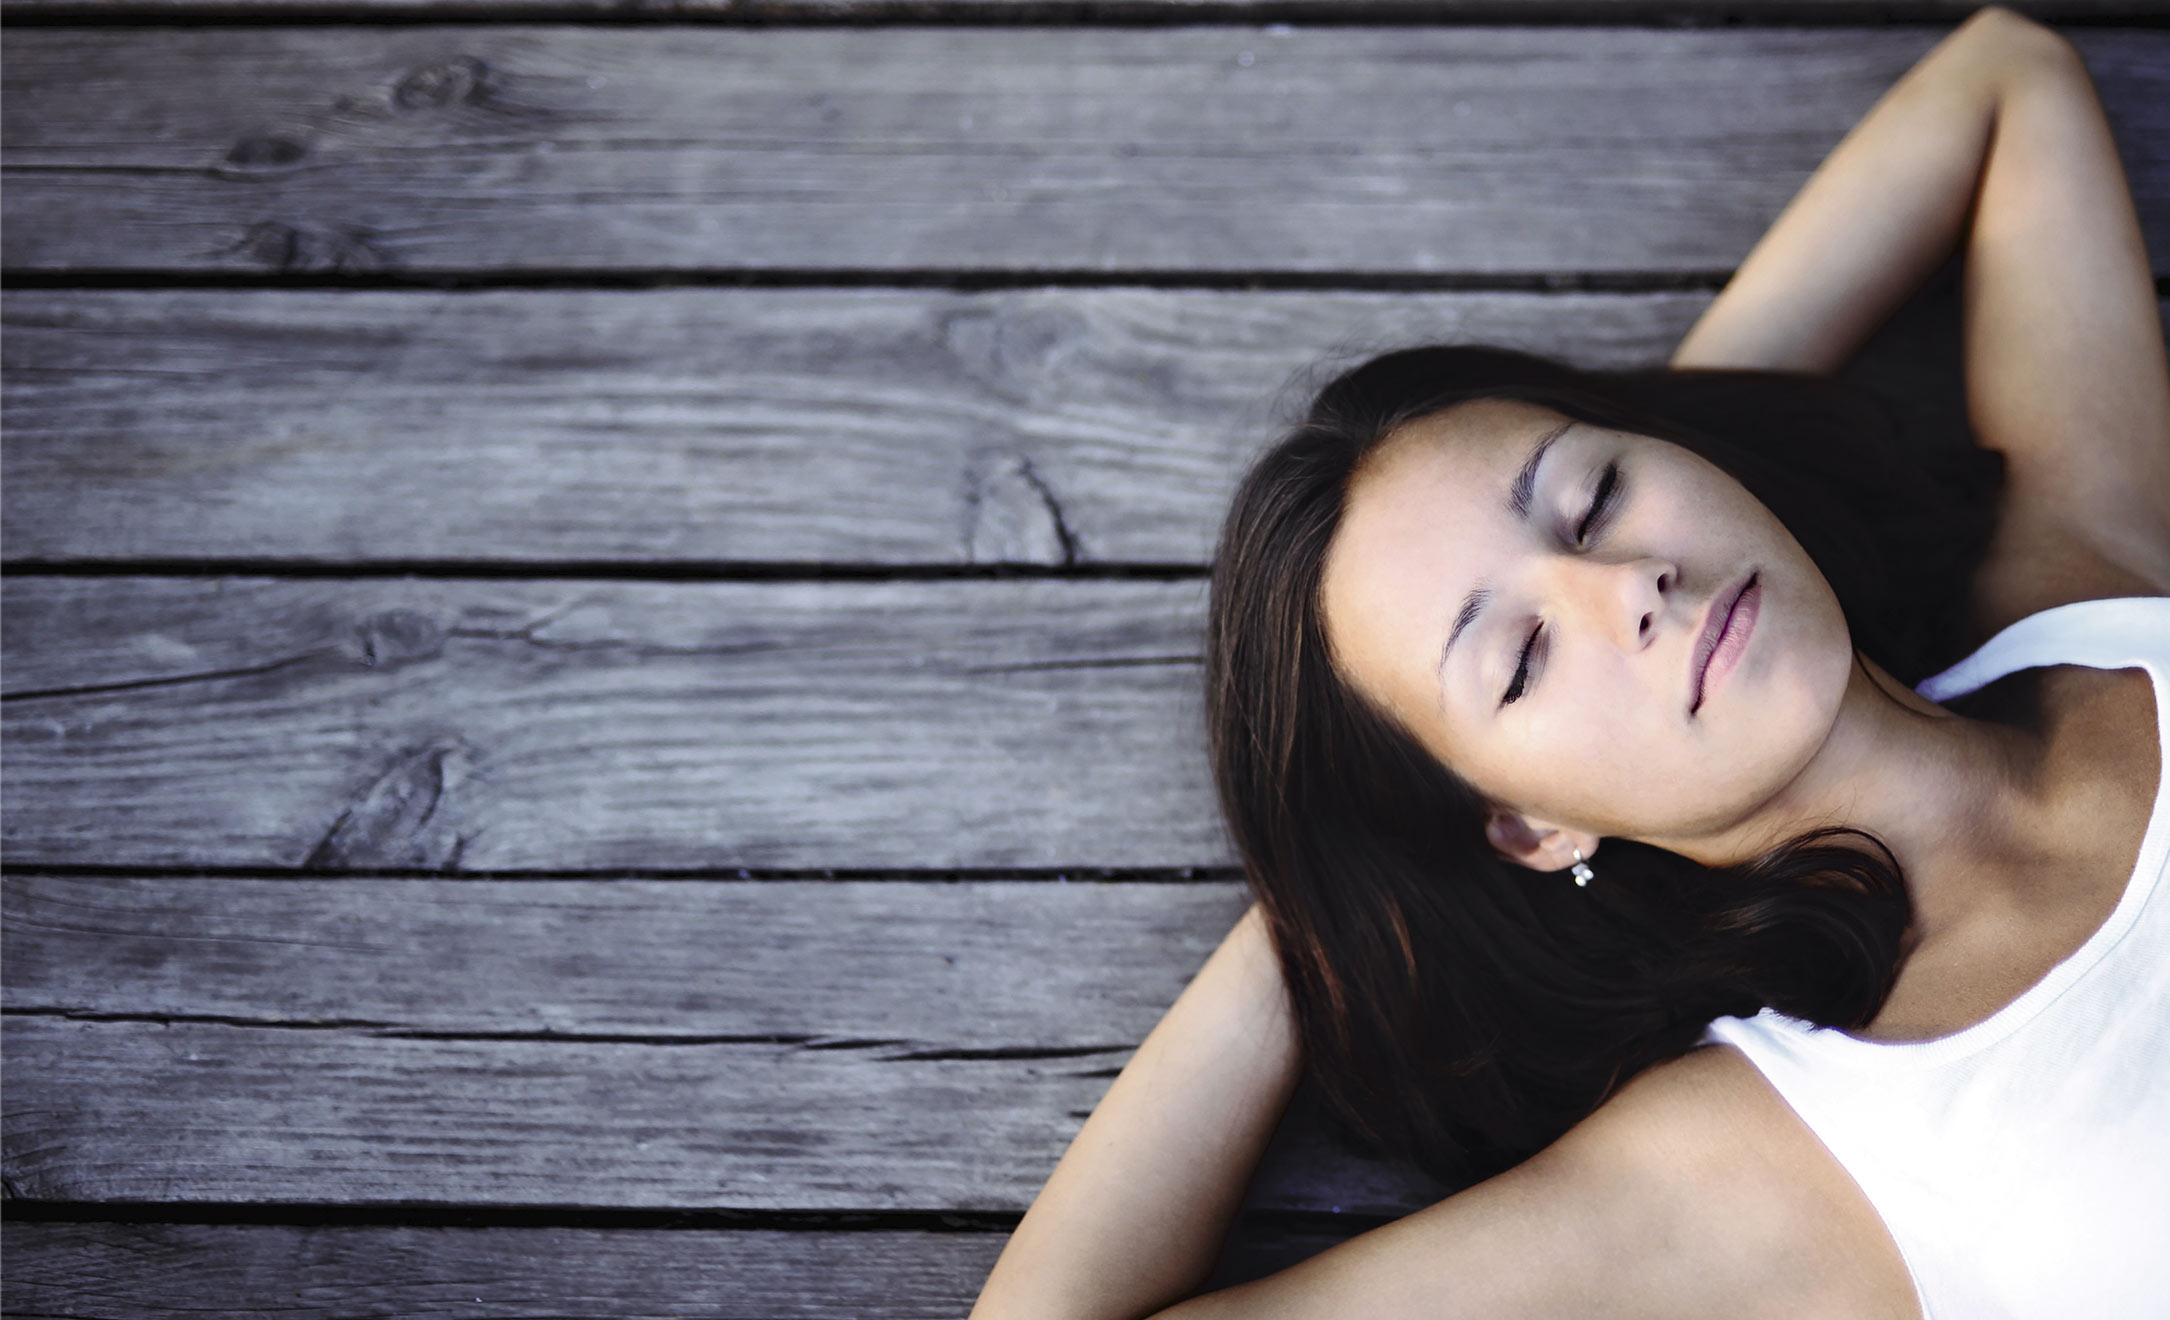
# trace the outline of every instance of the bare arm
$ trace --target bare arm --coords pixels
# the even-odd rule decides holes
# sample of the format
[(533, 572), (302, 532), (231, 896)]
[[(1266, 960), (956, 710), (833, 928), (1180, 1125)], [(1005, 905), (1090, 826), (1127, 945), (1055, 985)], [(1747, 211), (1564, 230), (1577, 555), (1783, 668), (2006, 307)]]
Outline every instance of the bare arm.
[(1192, 1293), (1207, 1278), (1245, 1187), (1300, 1077), (1300, 1052), (1274, 948), (1255, 906), (1236, 926), (1147, 1038), (1081, 1129), (1003, 1252), (972, 1313), (973, 1320), (1134, 1320)]
[(1919, 1315), (1905, 1262), (1859, 1188), (1746, 1061), (1729, 1049), (1704, 1049), (1647, 1072), (1553, 1146), (1505, 1174), (1263, 1280), (1191, 1300), (1157, 1320), (1446, 1320), (1457, 1318), (1636, 1316), (1876, 1320)]
[(2147, 252), (2111, 134), (2079, 56), (2058, 36), (2007, 10), (1978, 12), (1907, 73), (1831, 154), (1764, 237), (1672, 356), (1675, 367), (1740, 367), (1826, 372), (1840, 366), (1887, 315), (1956, 250), (1965, 254), (1964, 346), (1970, 423), (1981, 444), (2005, 454), (2008, 477), (1997, 537), (1977, 584), (1977, 616), (1983, 633), (2049, 605), (2098, 595), (2170, 590), (2170, 377)]
[[(1827, 157), (1750, 253), (1726, 288), (1677, 347), (1671, 365), (1829, 372), (1844, 364), (1875, 328), (1976, 230), (2041, 225), (2042, 217), (2019, 214), (2051, 200), (2002, 196), (2020, 182), (2041, 193), (2063, 193), (2069, 206), (2098, 214), (2092, 223), (2070, 216), (2059, 232), (2032, 235), (2085, 241), (2105, 270), (2065, 270), (2058, 279), (2076, 294), (2086, 285), (2152, 325), (2155, 315), (2140, 232), (2114, 148), (2075, 53), (2056, 35), (2007, 10), (1989, 7), (1973, 15), (1902, 77)], [(2070, 121), (2054, 145), (2036, 142), (2045, 110)], [(2080, 253), (2027, 253), (2032, 264), (2079, 264)], [(2045, 86), (2066, 103), (2077, 90), (2086, 105), (2042, 105)]]
[(1299, 1052), (1272, 947), (1255, 908), (1234, 929), (1124, 1070), (1071, 1146), (997, 1263), (973, 1313), (974, 1320), (1306, 1320), (1593, 1315), (1847, 1317), (1913, 1316), (1913, 1297), (1903, 1261), (1859, 1189), (1753, 1069), (1730, 1050), (1703, 1050), (1650, 1071), (1547, 1151), (1502, 1176), (1263, 1280), (1184, 1301), (1206, 1278), (1247, 1181), (1300, 1075)]

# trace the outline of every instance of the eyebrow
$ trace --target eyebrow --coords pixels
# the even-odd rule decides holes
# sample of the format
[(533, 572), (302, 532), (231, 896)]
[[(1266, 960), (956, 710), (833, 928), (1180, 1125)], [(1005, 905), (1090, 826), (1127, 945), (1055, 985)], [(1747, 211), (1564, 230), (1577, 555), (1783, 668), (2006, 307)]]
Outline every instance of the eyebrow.
[[(1575, 422), (1568, 418), (1538, 439), (1510, 485), (1506, 508), (1519, 522), (1528, 522), (1533, 503), (1537, 473), (1547, 451)], [(1461, 636), (1477, 619), (1492, 596), (1490, 588), (1480, 582), (1465, 598), (1441, 650), (1435, 669), (1442, 681), (1449, 656)]]

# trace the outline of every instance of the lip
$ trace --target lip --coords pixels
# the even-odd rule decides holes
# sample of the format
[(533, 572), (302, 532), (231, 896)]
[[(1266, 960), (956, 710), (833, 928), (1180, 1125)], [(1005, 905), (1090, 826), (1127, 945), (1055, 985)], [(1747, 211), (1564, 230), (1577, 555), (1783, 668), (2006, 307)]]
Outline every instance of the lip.
[(1690, 715), (1695, 714), (1703, 701), (1708, 684), (1731, 669), (1746, 645), (1755, 623), (1760, 603), (1759, 574), (1752, 571), (1735, 586), (1716, 595), (1699, 635), (1692, 657)]

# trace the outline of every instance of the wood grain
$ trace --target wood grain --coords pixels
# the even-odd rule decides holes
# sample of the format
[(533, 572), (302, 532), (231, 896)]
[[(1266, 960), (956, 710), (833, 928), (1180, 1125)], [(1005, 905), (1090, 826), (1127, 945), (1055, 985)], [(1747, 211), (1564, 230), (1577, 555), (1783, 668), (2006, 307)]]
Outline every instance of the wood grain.
[(1028, 881), (352, 880), (12, 875), (0, 880), (0, 954), (8, 1011), (100, 1017), (217, 1018), (295, 1028), (345, 1023), (390, 1032), (642, 1037), (658, 1041), (777, 1037), (812, 1046), (856, 1041), (905, 1052), (1105, 1050), (1118, 1057), (1146, 1034), (1243, 911), (1248, 899), (1237, 881), (1161, 884)]
[(6, 1175), (18, 1196), (38, 1200), (371, 1203), (777, 1210), (1023, 1209), (1125, 1056), (915, 1059), (910, 1049), (857, 1041), (825, 1049), (755, 1040), (679, 1044), (571, 1039), (397, 1038), (359, 1029), (286, 1030), (204, 1023), (139, 1024), (9, 1016), (3, 1026), (10, 1075), (4, 1146)]
[[(863, 882), (265, 880), (15, 875), (4, 884), (11, 1111), (6, 1174), (17, 1195), (38, 1199), (307, 1201), (792, 1209), (1021, 1209), (1086, 1111), (1245, 905), (1239, 885)], [(1389, 1212), (1434, 1200), (1443, 1190), (1405, 1169), (1361, 1158), (1336, 1139), (1311, 1098), (1294, 1108), (1252, 1189), (1254, 1207)]]
[[(21, 270), (371, 273), (732, 270), (1481, 273), (1724, 271), (1734, 265), (1836, 140), (1938, 35), (1929, 29), (1219, 28), (1098, 29), (425, 27), (21, 30), (5, 49), (5, 265)], [(2160, 263), (2170, 251), (2170, 33), (2099, 29), (2076, 34), (2119, 130), (2142, 219)]]
[[(1439, 21), (1624, 23), (1641, 21), (1734, 22), (1959, 21), (1979, 6), (1971, 0), (1906, 0), (1901, 4), (1866, 0), (1086, 0), (716, 0), (427, 0), (6, 0), (0, 15), (54, 19), (124, 15), (160, 18), (243, 14), (267, 18), (335, 15), (443, 21), (514, 15), (527, 19), (543, 13), (571, 21), (597, 18), (745, 22), (887, 21), (1074, 22), (1082, 15), (1104, 22), (1299, 18), (1315, 22)], [(2166, 12), (2160, 0), (2024, 0), (2012, 6), (2040, 20), (2144, 20)]]
[[(419, 1227), (10, 1222), (0, 1227), (0, 1250), (7, 1257), (6, 1303), (11, 1314), (110, 1320), (272, 1312), (298, 1320), (430, 1320), (435, 1317), (528, 1320), (539, 1314), (584, 1316), (594, 1320), (673, 1320), (691, 1314), (723, 1320), (952, 1320), (968, 1311), (1007, 1236), (984, 1232), (645, 1229)], [(1212, 1287), (1228, 1286), (1298, 1261), (1354, 1233), (1238, 1221)]]
[[(396, 562), (790, 564), (1204, 564), (1240, 467), (1330, 372), (1380, 349), (1428, 341), (1517, 346), (1600, 368), (1661, 363), (1710, 294), (1209, 292), (1129, 289), (1000, 291), (671, 289), (637, 292), (18, 291), (0, 309), (7, 382), (0, 548), (12, 562)], [(1924, 444), (1964, 443), (1955, 284), (1933, 285), (1866, 349), (1853, 374), (1901, 409)]]
[[(401, 1035), (359, 1027), (279, 1028), (179, 1021), (138, 1023), (10, 1015), (1, 1026), (10, 1070), (4, 1172), (17, 1197), (62, 1201), (579, 1206), (650, 1209), (1023, 1211), (1128, 1052), (933, 1055), (882, 1042), (654, 1041)], [(1408, 1170), (1333, 1149), (1303, 1132), (1258, 1174), (1247, 1202), (1255, 1208), (1398, 1214), (1435, 1200), (1441, 1189)]]
[(1204, 563), (1238, 473), (1308, 382), (1373, 350), (1422, 342), (1489, 342), (1541, 350), (1595, 367), (1662, 362), (1710, 295), (1260, 293), (1124, 289), (1003, 291), (662, 289), (638, 292), (19, 291), (0, 312), (8, 384), (1, 549), (13, 560), (242, 559), (350, 563), (391, 560), (871, 563)]
[(1175, 867), (1230, 860), (1206, 777), (1197, 690), (1203, 582), (1064, 580), (716, 583), (23, 577), (0, 594), (5, 633), (5, 859), (10, 863), (489, 871), (765, 867)]
[(7, 1261), (6, 1301), (10, 1314), (113, 1320), (166, 1316), (275, 1314), (295, 1320), (531, 1319), (539, 1315), (580, 1316), (598, 1320), (662, 1320), (697, 1315), (715, 1320), (954, 1320), (968, 1310), (1005, 1240), (999, 1232), (805, 1231), (13, 1223), (0, 1230)]

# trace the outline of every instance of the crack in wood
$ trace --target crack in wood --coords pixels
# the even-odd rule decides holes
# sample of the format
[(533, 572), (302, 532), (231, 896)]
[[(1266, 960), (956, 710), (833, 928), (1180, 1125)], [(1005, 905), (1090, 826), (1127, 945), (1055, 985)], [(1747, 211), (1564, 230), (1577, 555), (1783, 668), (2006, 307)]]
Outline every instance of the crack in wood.
[(932, 1049), (891, 1056), (890, 1061), (991, 1061), (1061, 1059), (1130, 1052), (1137, 1048), (1136, 1044), (1037, 1047), (1033, 1046)]
[(129, 1013), (50, 1006), (24, 1007), (10, 1005), (0, 1012), (0, 1017), (53, 1019), (92, 1023), (170, 1026), (179, 1025), (211, 1025), (282, 1030), (365, 1030), (394, 1027), (393, 1023), (364, 1019), (280, 1019), (250, 1018), (231, 1015), (164, 1013)]
[(1079, 561), (1080, 545), (1051, 486), (1036, 470), (1028, 456), (1013, 453), (990, 456), (970, 478), (965, 499), (965, 557), (974, 564), (1030, 564), (1051, 567), (1071, 567)]
[[(252, 1225), (304, 1229), (331, 1227), (460, 1228), (734, 1231), (1010, 1233), (1021, 1219), (1021, 1212), (959, 1209), (851, 1210), (750, 1209), (727, 1207), (646, 1208), (573, 1204), (526, 1206), (499, 1203), (426, 1201), (342, 1205), (316, 1202), (174, 1200), (167, 1201), (24, 1198), (8, 1204), (9, 1219), (43, 1223), (142, 1223), (182, 1225)], [(1248, 1212), (1245, 1217), (1300, 1222), (1307, 1211)]]
[[(449, 879), (482, 883), (511, 880), (572, 880), (596, 883), (666, 881), (694, 884), (828, 881), (851, 882), (985, 882), (1112, 884), (1184, 884), (1241, 882), (1246, 878), (1240, 866), (1195, 866), (1173, 867), (809, 867), (649, 867), (636, 870), (509, 868), (453, 877), (414, 868), (378, 867), (310, 874), (311, 880), (345, 876), (358, 880)], [(143, 865), (82, 862), (43, 862), (10, 868), (10, 877), (46, 876), (139, 879), (285, 879), (301, 873), (288, 867), (232, 865)]]
[(120, 1012), (51, 1007), (8, 1007), (0, 1011), (0, 1017), (55, 1019), (100, 1024), (168, 1026), (221, 1026), (248, 1029), (363, 1032), (376, 1038), (440, 1042), (615, 1044), (671, 1046), (706, 1046), (733, 1045), (821, 1047), (817, 1036), (782, 1033), (726, 1033), (690, 1034), (564, 1031), (560, 1030), (494, 1031), (416, 1028), (386, 1021), (363, 1019), (277, 1019), (218, 1014)]
[(1162, 655), (1154, 656), (1084, 658), (1034, 661), (967, 667), (963, 672), (977, 674), (1181, 666), (1194, 666), (1203, 664), (1203, 657), (1194, 655)]
[(0, 702), (12, 702), (71, 698), (172, 687), (265, 675), (328, 656), (332, 653), (322, 648), (262, 664), (163, 677), (68, 687), (30, 690), (0, 695)]
[[(881, 1050), (913, 1045), (908, 1039), (829, 1038), (799, 1033), (663, 1033), (574, 1031), (551, 1029), (493, 1031), (421, 1028), (373, 1019), (297, 1019), (257, 1018), (223, 1014), (127, 1012), (52, 1006), (10, 1006), (0, 1011), (0, 1017), (59, 1020), (110, 1025), (205, 1026), (294, 1031), (355, 1031), (382, 1039), (468, 1043), (549, 1043), (675, 1047), (751, 1046), (795, 1048), (809, 1052)], [(881, 1062), (994, 1062), (1076, 1058), (1134, 1051), (1136, 1044), (1113, 1045), (928, 1048), (883, 1056)], [(1120, 1069), (1111, 1069), (1076, 1076), (1114, 1076)]]
[(669, 1047), (758, 1046), (808, 1046), (819, 1037), (782, 1033), (724, 1033), (698, 1034), (583, 1032), (542, 1029), (527, 1031), (469, 1031), (445, 1029), (393, 1028), (369, 1033), (382, 1038), (423, 1041), (632, 1045)]

